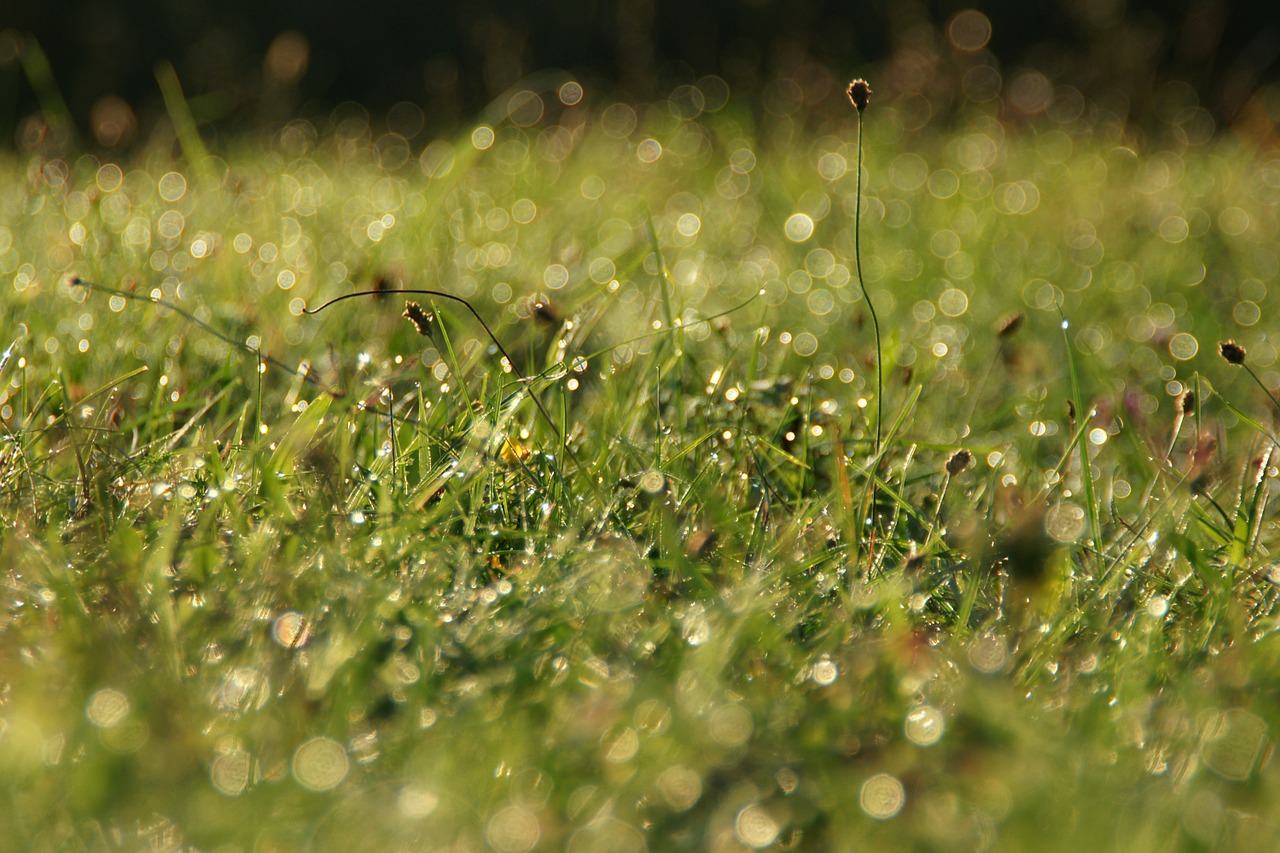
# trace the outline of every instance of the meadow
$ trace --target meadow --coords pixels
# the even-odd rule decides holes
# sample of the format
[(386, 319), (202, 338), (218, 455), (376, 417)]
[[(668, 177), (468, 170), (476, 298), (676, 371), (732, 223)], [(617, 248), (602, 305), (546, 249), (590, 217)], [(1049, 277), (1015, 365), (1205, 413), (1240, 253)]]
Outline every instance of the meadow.
[(427, 139), (411, 105), (374, 118), (352, 104), (269, 135), (204, 142), (180, 108), (174, 140), (122, 158), (63, 152), (0, 153), (0, 585), (0, 832), (10, 850), (738, 851), (743, 850), (1261, 850), (1280, 842), (1280, 779), (1270, 731), (1280, 728), (1276, 485), (1277, 349), (1267, 330), (1280, 261), (1280, 153), (1213, 126), (1204, 110), (1184, 102), (1141, 133), (1097, 106), (1065, 101), (1033, 121), (974, 106), (931, 118), (919, 101), (871, 102), (859, 152), (857, 115), (837, 92), (820, 110), (779, 95), (751, 111), (710, 78), (649, 106), (597, 103), (575, 83), (517, 92), (451, 139)]

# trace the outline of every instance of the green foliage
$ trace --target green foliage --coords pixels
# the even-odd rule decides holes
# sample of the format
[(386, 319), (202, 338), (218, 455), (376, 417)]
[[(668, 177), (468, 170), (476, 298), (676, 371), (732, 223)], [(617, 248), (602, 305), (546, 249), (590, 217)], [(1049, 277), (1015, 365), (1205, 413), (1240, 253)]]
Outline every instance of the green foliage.
[[(293, 122), (266, 145), (240, 139), (211, 154), (188, 126), (183, 146), (200, 176), (156, 150), (129, 164), (53, 157), (0, 162), (0, 344), (0, 485), (0, 830), (20, 848), (599, 850), (814, 849), (1262, 849), (1275, 842), (1277, 687), (1274, 430), (1277, 353), (1261, 322), (1274, 308), (1280, 161), (1223, 138), (1203, 146), (1132, 144), (1080, 122), (1014, 130), (976, 114), (946, 137), (914, 135), (891, 106), (867, 110), (861, 265), (885, 336), (880, 364), (854, 262), (856, 128), (772, 117), (758, 129), (733, 107), (698, 115), (676, 102), (497, 122), (420, 150), (344, 111), (327, 128)], [(415, 294), (432, 324), (407, 323), (398, 289), (434, 290), (469, 301)], [(1246, 343), (1250, 375), (1219, 359), (1217, 340)], [(306, 314), (328, 299), (367, 288), (381, 293)]]

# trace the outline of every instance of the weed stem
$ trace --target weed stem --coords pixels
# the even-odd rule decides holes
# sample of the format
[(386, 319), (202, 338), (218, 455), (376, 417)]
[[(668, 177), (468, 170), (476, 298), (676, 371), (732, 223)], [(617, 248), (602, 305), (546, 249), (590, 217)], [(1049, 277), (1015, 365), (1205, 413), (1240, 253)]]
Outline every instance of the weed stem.
[(862, 268), (860, 242), (860, 229), (863, 163), (863, 120), (862, 111), (858, 110), (858, 147), (854, 229), (855, 247), (855, 268), (862, 294), (866, 302), (872, 323), (876, 349), (875, 371), (876, 375), (876, 396), (874, 453), (878, 456), (881, 450), (882, 434), (883, 388), (883, 357), (880, 328), (877, 313), (866, 284)]

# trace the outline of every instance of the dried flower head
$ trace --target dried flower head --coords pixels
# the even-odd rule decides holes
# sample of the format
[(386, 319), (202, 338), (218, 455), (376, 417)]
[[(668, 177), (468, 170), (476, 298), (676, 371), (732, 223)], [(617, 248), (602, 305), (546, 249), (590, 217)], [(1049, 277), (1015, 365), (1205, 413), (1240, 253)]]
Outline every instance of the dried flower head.
[(949, 458), (946, 464), (945, 469), (948, 475), (954, 477), (958, 475), (965, 470), (972, 460), (972, 453), (967, 449), (961, 448), (953, 453)]
[(1186, 415), (1192, 413), (1194, 409), (1196, 400), (1194, 390), (1187, 388), (1182, 391), (1175, 400), (1176, 411), (1182, 415)]
[(423, 336), (429, 336), (434, 317), (432, 313), (423, 309), (416, 301), (406, 301), (402, 316), (410, 321), (414, 326), (419, 334)]
[(858, 78), (852, 81), (847, 87), (846, 94), (853, 105), (860, 113), (868, 107), (870, 95), (874, 93), (865, 79)]
[(999, 337), (1007, 337), (1012, 335), (1020, 328), (1024, 321), (1024, 314), (1020, 313), (1014, 313), (1002, 319), (997, 328), (997, 333)]
[(1244, 365), (1247, 353), (1244, 347), (1233, 340), (1230, 339), (1219, 343), (1219, 351), (1222, 357), (1229, 363), (1235, 365)]

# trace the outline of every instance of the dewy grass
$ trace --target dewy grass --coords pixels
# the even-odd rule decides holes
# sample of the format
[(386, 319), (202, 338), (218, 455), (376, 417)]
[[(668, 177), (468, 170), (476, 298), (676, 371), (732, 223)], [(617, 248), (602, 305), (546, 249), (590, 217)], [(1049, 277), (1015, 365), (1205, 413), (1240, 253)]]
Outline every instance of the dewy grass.
[[(757, 118), (707, 91), (648, 106), (568, 107), (546, 92), (534, 124), (486, 120), (451, 139), (406, 139), (349, 105), (325, 122), (292, 122), (270, 141), (222, 140), (201, 182), (167, 149), (116, 162), (89, 154), (0, 155), (0, 549), (0, 836), (15, 849), (122, 848), (585, 850), (830, 849), (1060, 849), (1276, 848), (1280, 764), (1268, 760), (1280, 723), (1270, 687), (1280, 664), (1273, 409), (1209, 342), (1242, 339), (1256, 382), (1276, 387), (1280, 365), (1258, 322), (1280, 309), (1273, 279), (1280, 159), (1231, 141), (1144, 147), (1111, 127), (1043, 116), (1028, 133), (976, 112), (944, 132), (913, 129), (918, 115), (884, 102), (855, 142), (817, 116)], [(869, 291), (893, 341), (892, 370), (870, 365), (853, 321)], [(387, 279), (434, 291), (415, 312), (384, 291), (311, 315), (305, 310)], [(851, 409), (902, 380), (905, 403), (881, 430)], [(877, 237), (869, 256), (841, 221), (842, 204)], [(857, 513), (851, 478), (875, 484), (875, 506)], [(854, 561), (846, 548), (871, 536), (873, 560)], [(1072, 317), (1066, 364), (1056, 306)], [(839, 189), (858, 162), (858, 200)]]

